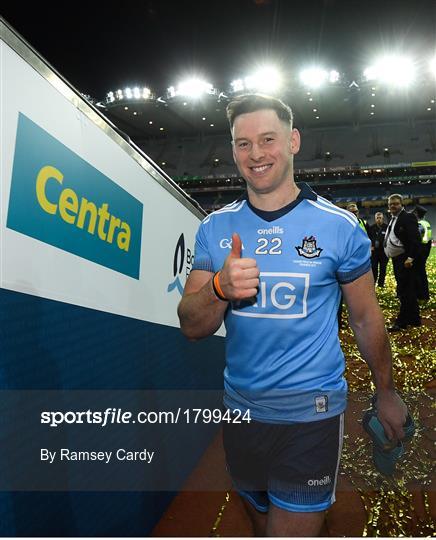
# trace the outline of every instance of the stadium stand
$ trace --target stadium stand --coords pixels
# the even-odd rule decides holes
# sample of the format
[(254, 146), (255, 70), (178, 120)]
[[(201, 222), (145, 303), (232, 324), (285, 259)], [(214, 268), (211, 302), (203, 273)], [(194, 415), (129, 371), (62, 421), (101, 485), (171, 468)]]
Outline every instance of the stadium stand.
[[(434, 123), (420, 122), (413, 125), (407, 123), (401, 124), (315, 129), (302, 129), (303, 146), (300, 153), (296, 158), (296, 167), (303, 169), (326, 167), (354, 167), (386, 166), (418, 162), (426, 162), (436, 159), (436, 127)], [(233, 163), (229, 134), (224, 134), (201, 136), (196, 136), (164, 141), (150, 140), (140, 142), (139, 146), (157, 163), (165, 162), (172, 176), (197, 176), (202, 177), (233, 174), (237, 172)]]

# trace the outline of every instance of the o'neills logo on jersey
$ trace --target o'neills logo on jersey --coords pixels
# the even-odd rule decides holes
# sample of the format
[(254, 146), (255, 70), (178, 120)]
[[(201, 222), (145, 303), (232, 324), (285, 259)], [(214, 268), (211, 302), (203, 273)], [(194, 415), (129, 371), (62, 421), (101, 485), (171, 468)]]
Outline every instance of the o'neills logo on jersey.
[(294, 246), (300, 256), (311, 259), (319, 257), (323, 249), (317, 247), (316, 239), (313, 235), (309, 237), (304, 237), (302, 244), (302, 246)]
[(263, 235), (282, 234), (284, 233), (284, 229), (282, 227), (276, 226), (274, 226), (269, 228), (263, 229), (258, 229), (257, 233)]
[(184, 286), (181, 281), (182, 275), (185, 283), (192, 268), (194, 257), (190, 249), (185, 247), (185, 243), (184, 234), (182, 233), (179, 237), (175, 249), (173, 261), (173, 274), (174, 280), (167, 286), (167, 293), (177, 289), (181, 296), (183, 294)]

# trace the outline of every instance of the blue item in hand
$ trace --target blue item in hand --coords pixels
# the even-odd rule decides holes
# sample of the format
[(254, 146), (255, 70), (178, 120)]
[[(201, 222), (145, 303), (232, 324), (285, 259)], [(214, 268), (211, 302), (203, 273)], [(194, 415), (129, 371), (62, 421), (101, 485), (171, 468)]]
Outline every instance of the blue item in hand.
[(395, 442), (388, 439), (386, 435), (383, 427), (377, 416), (376, 401), (376, 396), (372, 397), (372, 408), (365, 412), (363, 419), (363, 426), (365, 430), (370, 436), (373, 442), (373, 459), (375, 466), (380, 473), (389, 476), (393, 475), (398, 459), (403, 455), (404, 450), (403, 442), (408, 442), (413, 438), (415, 431), (415, 425), (412, 417), (408, 414), (406, 421), (403, 427), (405, 434), (403, 441)]

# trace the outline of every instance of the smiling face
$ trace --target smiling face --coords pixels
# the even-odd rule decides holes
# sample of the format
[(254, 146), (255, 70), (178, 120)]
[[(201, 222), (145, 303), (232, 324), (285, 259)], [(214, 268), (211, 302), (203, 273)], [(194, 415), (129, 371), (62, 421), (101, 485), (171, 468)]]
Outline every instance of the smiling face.
[(238, 115), (235, 119), (232, 131), (233, 139), (233, 157), (240, 173), (246, 181), (249, 194), (255, 197), (271, 193), (286, 193), (293, 182), (293, 155), (298, 152), (300, 145), (300, 139), (299, 132), (280, 120), (273, 109), (263, 109), (257, 111)]

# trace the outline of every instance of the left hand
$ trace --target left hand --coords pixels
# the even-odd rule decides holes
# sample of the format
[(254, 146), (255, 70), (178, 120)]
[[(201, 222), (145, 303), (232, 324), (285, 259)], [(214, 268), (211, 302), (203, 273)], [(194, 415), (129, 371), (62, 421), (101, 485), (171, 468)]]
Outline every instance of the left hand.
[(404, 267), (407, 268), (411, 268), (413, 265), (413, 258), (412, 260), (409, 256), (405, 261), (404, 263)]
[(377, 404), (378, 418), (383, 426), (387, 437), (390, 440), (401, 440), (405, 436), (403, 428), (406, 421), (408, 411), (406, 406), (398, 394), (393, 390), (385, 390), (381, 391), (377, 390)]

